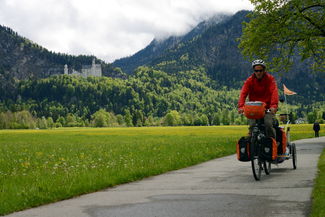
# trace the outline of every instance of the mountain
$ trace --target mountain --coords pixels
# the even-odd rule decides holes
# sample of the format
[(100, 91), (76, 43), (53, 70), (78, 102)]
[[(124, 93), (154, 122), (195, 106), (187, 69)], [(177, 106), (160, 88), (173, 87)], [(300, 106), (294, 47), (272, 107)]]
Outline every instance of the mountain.
[(212, 17), (211, 18), (200, 23), (188, 33), (182, 36), (171, 36), (166, 39), (156, 39), (152, 40), (150, 44), (145, 48), (141, 50), (133, 55), (129, 57), (122, 58), (114, 61), (113, 66), (119, 67), (128, 74), (132, 74), (137, 67), (149, 64), (155, 59), (160, 58), (167, 51), (183, 44), (189, 42), (199, 36), (203, 33), (210, 27), (229, 18), (230, 16), (223, 14), (219, 14)]
[[(252, 72), (249, 62), (242, 56), (238, 47), (238, 39), (242, 33), (242, 23), (248, 20), (247, 15), (250, 11), (240, 11), (232, 16), (226, 16), (218, 22), (203, 22), (186, 35), (177, 37), (171, 37), (163, 41), (154, 40), (145, 48), (132, 56), (115, 61), (112, 65), (120, 67), (127, 73), (132, 73), (139, 65), (146, 65), (170, 73), (176, 74), (180, 71), (197, 69), (198, 68), (204, 68), (208, 76), (216, 82), (216, 89), (224, 86), (237, 89), (241, 87), (242, 83)], [(285, 73), (270, 72), (278, 81), (280, 88), (283, 83), (290, 88), (298, 92), (298, 96), (293, 97), (301, 102), (310, 103), (310, 100), (317, 101), (325, 101), (325, 73), (316, 73), (311, 71), (304, 62), (299, 62), (298, 57), (294, 57), (297, 59), (291, 70)]]
[[(242, 23), (246, 18), (248, 11), (241, 11), (232, 16), (217, 16), (201, 23), (185, 35), (170, 37), (164, 40), (154, 40), (144, 49), (132, 56), (118, 60), (112, 65), (96, 59), (97, 63), (101, 63), (104, 73), (112, 77), (87, 77), (62, 75), (64, 63), (77, 70), (83, 65), (89, 65), (93, 57), (87, 56), (74, 56), (54, 53), (18, 35), (10, 29), (5, 27), (0, 27), (0, 128), (15, 128), (23, 126), (16, 121), (20, 119), (21, 123), (25, 122), (26, 111), (43, 122), (47, 121), (53, 125), (53, 121), (60, 126), (89, 126), (98, 112), (102, 114), (104, 110), (111, 114), (101, 115), (106, 119), (118, 121), (119, 125), (136, 126), (162, 125), (168, 114), (178, 114), (174, 119), (180, 119), (183, 125), (234, 124), (245, 124), (247, 120), (237, 113), (236, 106), (240, 88), (243, 82), (252, 72), (249, 61), (244, 59), (237, 47), (238, 43), (237, 38), (241, 37)], [(277, 79), (279, 85), (285, 84), (290, 89), (299, 94), (288, 97), (291, 109), (295, 118), (303, 118), (312, 123), (321, 116), (325, 118), (325, 79), (324, 74), (311, 73), (303, 63), (296, 61), (292, 70), (283, 75), (271, 72)], [(123, 77), (122, 70), (113, 67), (120, 67), (130, 75)]]
[(94, 57), (97, 63), (101, 63), (102, 67), (103, 75), (113, 77), (124, 77), (119, 70), (114, 68), (111, 64), (108, 64), (103, 61), (92, 56), (81, 55), (77, 56), (57, 53), (50, 51), (25, 38), (20, 36), (10, 28), (0, 25), (0, 77), (8, 77), (20, 79), (35, 78), (45, 78), (55, 74), (63, 74), (64, 70), (64, 65), (67, 64), (69, 68), (73, 68), (76, 70), (80, 70), (83, 65), (90, 65)]

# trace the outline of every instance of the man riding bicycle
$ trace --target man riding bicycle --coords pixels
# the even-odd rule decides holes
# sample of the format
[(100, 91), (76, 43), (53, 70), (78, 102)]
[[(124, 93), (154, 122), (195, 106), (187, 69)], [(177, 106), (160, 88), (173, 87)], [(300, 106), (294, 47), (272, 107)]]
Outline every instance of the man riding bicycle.
[[(266, 72), (266, 66), (263, 60), (254, 60), (252, 63), (252, 67), (254, 72), (245, 82), (241, 90), (239, 99), (238, 104), (238, 111), (241, 115), (244, 111), (244, 106), (247, 95), (250, 101), (260, 101), (266, 103), (266, 109), (269, 109), (270, 112), (266, 113), (264, 117), (264, 123), (267, 137), (271, 137), (276, 138), (276, 134), (275, 130), (273, 126), (273, 122), (275, 121), (275, 114), (277, 111), (279, 98), (278, 94), (278, 90), (275, 79), (274, 77)], [(249, 119), (249, 131), (251, 136), (252, 127), (254, 126), (256, 120), (252, 119)]]

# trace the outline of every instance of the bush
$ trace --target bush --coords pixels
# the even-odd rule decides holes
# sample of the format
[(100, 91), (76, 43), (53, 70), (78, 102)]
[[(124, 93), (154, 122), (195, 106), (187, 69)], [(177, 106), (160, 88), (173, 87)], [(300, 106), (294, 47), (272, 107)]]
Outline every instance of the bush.
[(36, 119), (31, 115), (29, 111), (24, 110), (22, 111), (21, 111), (13, 113), (9, 111), (4, 113), (0, 113), (0, 129), (32, 129), (36, 127)]

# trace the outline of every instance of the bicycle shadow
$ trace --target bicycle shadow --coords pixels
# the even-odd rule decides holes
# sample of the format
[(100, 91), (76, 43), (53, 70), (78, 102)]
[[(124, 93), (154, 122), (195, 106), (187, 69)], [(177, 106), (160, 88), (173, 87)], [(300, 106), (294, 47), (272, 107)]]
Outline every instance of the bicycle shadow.
[(296, 171), (298, 169), (295, 169), (287, 167), (281, 167), (274, 166), (276, 167), (272, 167), (269, 175), (266, 175), (264, 170), (263, 169), (261, 179), (264, 180), (278, 179), (279, 178), (290, 174)]

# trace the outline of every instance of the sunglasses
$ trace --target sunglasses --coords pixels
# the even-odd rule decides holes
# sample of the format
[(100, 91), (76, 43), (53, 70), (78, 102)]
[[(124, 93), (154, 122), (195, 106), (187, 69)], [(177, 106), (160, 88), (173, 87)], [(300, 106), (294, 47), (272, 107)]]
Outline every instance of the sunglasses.
[(254, 72), (263, 72), (265, 70), (261, 69), (263, 70), (254, 70)]

